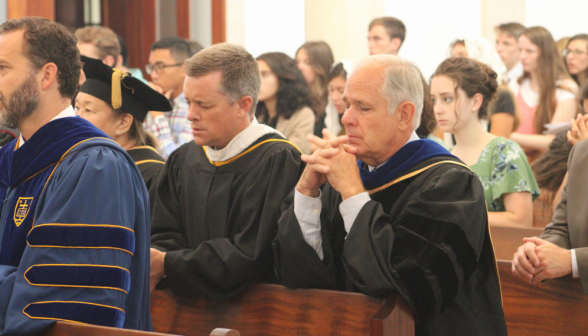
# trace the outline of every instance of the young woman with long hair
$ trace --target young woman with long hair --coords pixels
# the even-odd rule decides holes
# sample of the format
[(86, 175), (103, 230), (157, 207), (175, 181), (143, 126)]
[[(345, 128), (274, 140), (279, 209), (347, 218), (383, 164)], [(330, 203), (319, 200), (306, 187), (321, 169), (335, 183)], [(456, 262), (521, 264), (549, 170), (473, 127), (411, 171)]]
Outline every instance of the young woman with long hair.
[(588, 79), (588, 34), (580, 34), (570, 38), (564, 50), (565, 64), (568, 71), (572, 77), (581, 88)]
[(542, 134), (545, 124), (567, 122), (575, 115), (577, 106), (575, 94), (578, 90), (578, 86), (567, 73), (561, 57), (559, 55), (552, 35), (544, 27), (533, 27), (526, 30), (519, 38), (520, 57), (523, 65), (524, 73), (518, 80), (509, 82), (509, 87), (515, 95), (519, 111), (521, 115), (521, 123), (518, 129), (511, 135), (511, 139), (523, 147), (530, 158), (536, 158), (547, 150), (554, 136)]
[(446, 59), (436, 70), (431, 80), (431, 94), (434, 104), (434, 112), (440, 129), (453, 134), (457, 143), (451, 153), (468, 165), (479, 177), (482, 183), (489, 213), (489, 224), (494, 225), (517, 226), (532, 226), (532, 202), (539, 194), (539, 190), (523, 151), (516, 143), (503, 137), (498, 137), (487, 132), (480, 121), (488, 117), (488, 107), (498, 88), (497, 75), (489, 66), (468, 58), (460, 57)]
[(333, 54), (328, 44), (322, 41), (311, 41), (304, 44), (297, 50), (295, 59), (298, 67), (302, 73), (311, 90), (313, 102), (312, 107), (316, 116), (316, 124), (314, 130), (315, 135), (322, 136), (322, 130), (325, 126), (325, 111), (328, 101), (328, 93), (329, 73), (334, 62)]
[(279, 131), (305, 154), (310, 154), (310, 145), (306, 138), (307, 134), (314, 134), (315, 115), (311, 108), (312, 100), (309, 88), (293, 59), (284, 53), (273, 52), (260, 55), (257, 59), (261, 77), (261, 84), (256, 111), (256, 116), (259, 122), (269, 125)]

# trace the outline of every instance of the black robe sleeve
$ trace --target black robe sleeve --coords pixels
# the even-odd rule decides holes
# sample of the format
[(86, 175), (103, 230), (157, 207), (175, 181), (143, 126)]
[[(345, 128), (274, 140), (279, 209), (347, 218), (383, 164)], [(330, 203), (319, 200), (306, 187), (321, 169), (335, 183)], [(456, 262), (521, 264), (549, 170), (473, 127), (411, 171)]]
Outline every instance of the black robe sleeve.
[(305, 240), (299, 223), (294, 212), (294, 190), (282, 205), (282, 215), (278, 223), (278, 232), (273, 244), (277, 274), (282, 284), (292, 288), (315, 288), (345, 290), (344, 271), (341, 260), (341, 255), (346, 233), (344, 229), (343, 220), (338, 210), (338, 206), (341, 202), (341, 196), (328, 185), (322, 190), (321, 229), (324, 260), (320, 259), (316, 252)]
[[(253, 282), (273, 273), (274, 266), (271, 245), (276, 233), (281, 204), (296, 184), (303, 168), (300, 158), (300, 153), (293, 148), (280, 150), (265, 158), (248, 174), (246, 179), (232, 188), (231, 192), (237, 195), (230, 207), (232, 212), (237, 211), (238, 217), (229, 216), (230, 226), (237, 229), (225, 237), (205, 241), (196, 247), (190, 247), (185, 236), (191, 223), (182, 217), (181, 201), (177, 198), (183, 187), (192, 190), (178, 179), (177, 155), (171, 155), (157, 182), (154, 209), (152, 247), (167, 251), (165, 259), (165, 270), (170, 287), (177, 295), (201, 295), (216, 298), (226, 298), (236, 294)], [(207, 201), (198, 197), (198, 190), (194, 190), (194, 203)]]
[(447, 170), (439, 175), (433, 177), (411, 196), (403, 210), (397, 218), (391, 218), (384, 212), (380, 203), (371, 201), (364, 205), (353, 225), (345, 242), (343, 261), (354, 286), (367, 295), (380, 296), (396, 290), (410, 303), (418, 318), (428, 318), (441, 311), (455, 299), (458, 292), (474, 271), (481, 254), (487, 227), (487, 217), (482, 186), (473, 173), (460, 167)]

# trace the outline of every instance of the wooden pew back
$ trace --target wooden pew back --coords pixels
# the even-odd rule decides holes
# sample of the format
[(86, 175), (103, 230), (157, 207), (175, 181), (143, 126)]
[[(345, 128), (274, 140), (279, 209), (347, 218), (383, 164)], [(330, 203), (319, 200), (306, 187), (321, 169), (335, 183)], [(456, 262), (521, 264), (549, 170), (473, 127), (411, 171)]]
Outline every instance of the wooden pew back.
[(511, 262), (498, 260), (498, 264), (503, 298), (503, 304), (509, 335), (530, 335), (534, 336), (561, 335), (586, 335), (588, 331), (588, 318), (586, 314), (586, 307), (588, 307), (588, 296), (582, 294), (582, 288), (579, 280), (568, 277), (546, 281), (538, 285), (531, 285), (512, 274)]
[(154, 327), (157, 332), (187, 335), (209, 335), (214, 328), (228, 328), (237, 330), (244, 336), (257, 335), (414, 335), (414, 324), (413, 313), (403, 300), (395, 294), (385, 299), (372, 298), (361, 294), (311, 289), (288, 289), (280, 285), (255, 284), (246, 291), (229, 300), (214, 300), (202, 298), (192, 298), (176, 297), (168, 290), (163, 291), (155, 290), (151, 297), (151, 310)]
[(538, 236), (543, 233), (544, 229), (542, 228), (532, 228), (504, 227), (490, 226), (490, 231), (495, 253), (496, 259), (501, 260), (512, 260), (514, 254), (517, 250), (519, 246), (523, 245), (523, 237), (529, 237)]

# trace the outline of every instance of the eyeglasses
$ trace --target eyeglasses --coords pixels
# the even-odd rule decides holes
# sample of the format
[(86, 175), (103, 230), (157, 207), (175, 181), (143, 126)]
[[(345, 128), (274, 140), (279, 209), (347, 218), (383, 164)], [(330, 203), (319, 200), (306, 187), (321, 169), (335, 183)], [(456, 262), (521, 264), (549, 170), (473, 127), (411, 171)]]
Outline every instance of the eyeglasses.
[(155, 65), (151, 64), (150, 63), (145, 66), (145, 69), (148, 75), (151, 75), (153, 71), (157, 74), (160, 74), (165, 68), (172, 67), (182, 66), (184, 62), (180, 63), (172, 64), (168, 65), (160, 63), (156, 63)]
[(581, 56), (587, 53), (588, 53), (588, 51), (583, 51), (578, 49), (572, 50), (568, 49), (564, 49), (563, 52), (563, 56), (565, 57), (570, 54), (572, 54), (576, 56)]

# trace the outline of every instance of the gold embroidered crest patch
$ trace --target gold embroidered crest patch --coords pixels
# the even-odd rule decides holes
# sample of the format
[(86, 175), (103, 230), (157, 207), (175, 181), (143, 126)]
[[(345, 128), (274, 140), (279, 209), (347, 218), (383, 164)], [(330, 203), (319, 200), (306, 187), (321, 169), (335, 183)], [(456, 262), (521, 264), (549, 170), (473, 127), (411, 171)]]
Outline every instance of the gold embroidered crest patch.
[(17, 227), (21, 225), (26, 218), (29, 212), (30, 206), (33, 200), (33, 197), (20, 197), (17, 202), (16, 205), (14, 215), (14, 221)]

